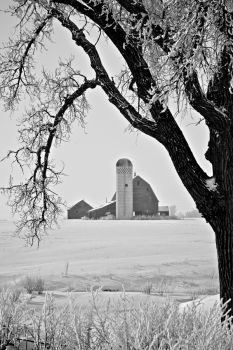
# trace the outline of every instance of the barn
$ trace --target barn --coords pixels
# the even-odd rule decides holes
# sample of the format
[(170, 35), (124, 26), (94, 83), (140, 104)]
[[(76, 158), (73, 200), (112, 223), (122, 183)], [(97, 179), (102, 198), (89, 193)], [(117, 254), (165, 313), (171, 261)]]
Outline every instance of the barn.
[[(115, 217), (118, 219), (131, 219), (133, 215), (136, 216), (153, 216), (158, 215), (159, 209), (158, 207), (159, 201), (150, 184), (140, 176), (135, 174), (133, 178), (133, 166), (131, 161), (125, 158), (124, 158), (117, 161), (116, 166), (116, 191), (111, 201), (96, 208), (91, 207), (90, 205), (83, 200), (76, 204), (68, 210), (68, 219), (79, 219), (85, 216), (94, 219), (105, 217)], [(160, 211), (159, 215), (167, 215), (167, 210)]]
[[(133, 211), (135, 216), (145, 215), (148, 216), (152, 216), (157, 215), (158, 211), (158, 204), (159, 202), (151, 187), (149, 183), (147, 182), (141, 177), (137, 175), (133, 179)], [(109, 214), (116, 216), (116, 192), (112, 198), (111, 202), (105, 204), (97, 208), (92, 209), (88, 212), (88, 216), (95, 219), (103, 217)]]
[(88, 211), (94, 208), (83, 200), (82, 200), (80, 201), (70, 208), (68, 210), (68, 219), (80, 219), (83, 217), (88, 216)]

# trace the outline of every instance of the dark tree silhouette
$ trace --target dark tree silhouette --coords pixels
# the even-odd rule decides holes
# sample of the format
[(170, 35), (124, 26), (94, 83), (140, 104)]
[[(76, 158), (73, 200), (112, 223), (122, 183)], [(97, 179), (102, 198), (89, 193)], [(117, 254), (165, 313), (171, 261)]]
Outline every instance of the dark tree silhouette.
[[(18, 230), (28, 228), (28, 238), (32, 243), (35, 238), (39, 239), (42, 232), (55, 221), (60, 209), (60, 200), (53, 191), (54, 185), (60, 181), (61, 172), (57, 171), (50, 159), (52, 145), (60, 142), (69, 135), (73, 120), (77, 119), (82, 123), (88, 108), (85, 92), (98, 86), (102, 88), (109, 100), (130, 123), (134, 127), (158, 141), (165, 147), (184, 185), (194, 200), (198, 209), (215, 232), (219, 271), (220, 287), (220, 294), (224, 302), (231, 298), (228, 308), (233, 316), (233, 98), (233, 67), (233, 9), (232, 0), (50, 0), (16, 0), (10, 10), (12, 14), (18, 17), (17, 36), (9, 42), (1, 56), (0, 80), (0, 96), (8, 109), (14, 109), (16, 104), (23, 98), (31, 97), (31, 106), (22, 120), (19, 135), (22, 147), (16, 151), (10, 151), (7, 157), (12, 157), (29, 176), (22, 184), (11, 183), (5, 191), (10, 192), (12, 208), (22, 214)], [(73, 44), (83, 49), (86, 54), (95, 75), (90, 81), (76, 69), (71, 61), (61, 63), (53, 74), (43, 71), (38, 79), (34, 69), (36, 50), (43, 46), (44, 40), (51, 37), (53, 24), (56, 20), (70, 34)], [(212, 165), (213, 173), (210, 178), (198, 164), (169, 107), (169, 100), (175, 98), (179, 107), (192, 108), (200, 114), (200, 119), (209, 127), (209, 144), (205, 156)], [(119, 77), (110, 78), (99, 56), (97, 43), (93, 42), (92, 33), (98, 32), (103, 36), (107, 37), (118, 50), (125, 63), (125, 68)]]

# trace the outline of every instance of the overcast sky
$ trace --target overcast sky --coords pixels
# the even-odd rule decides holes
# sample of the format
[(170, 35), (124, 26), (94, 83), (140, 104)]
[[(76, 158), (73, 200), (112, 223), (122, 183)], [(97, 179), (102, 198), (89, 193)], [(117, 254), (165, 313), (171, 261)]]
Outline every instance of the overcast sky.
[[(88, 94), (91, 110), (88, 115), (85, 131), (76, 124), (73, 125), (73, 131), (69, 143), (64, 143), (54, 151), (54, 157), (58, 164), (64, 164), (66, 174), (61, 185), (57, 189), (57, 193), (62, 196), (69, 207), (84, 198), (92, 207), (102, 204), (106, 199), (110, 200), (115, 190), (115, 163), (120, 158), (128, 158), (132, 161), (135, 172), (149, 182), (162, 205), (176, 204), (178, 211), (188, 211), (196, 206), (178, 177), (166, 150), (155, 140), (141, 133), (129, 131), (127, 122), (111, 104), (99, 89)], [(48, 45), (48, 51), (39, 56), (40, 62), (48, 69), (52, 69), (56, 66), (59, 57), (67, 57), (71, 54), (75, 54), (75, 59), (83, 70), (89, 71), (89, 62), (81, 52), (75, 48), (70, 36), (65, 30), (56, 24), (53, 42)], [(211, 175), (211, 167), (204, 157), (208, 141), (208, 132), (203, 123), (197, 126), (192, 125), (199, 119), (197, 115), (177, 117), (177, 121), (185, 134), (199, 163)], [(1, 105), (0, 154), (1, 159), (9, 149), (15, 149), (17, 145), (17, 120), (21, 112), (17, 112), (12, 117), (9, 112), (4, 112)], [(100, 43), (101, 56), (111, 76), (120, 71), (120, 58), (117, 52), (111, 48), (110, 43)], [(0, 13), (0, 42), (5, 41), (13, 32), (14, 20), (4, 13)], [(11, 172), (17, 179), (17, 172), (12, 173), (13, 169), (6, 163), (0, 163), (1, 186), (7, 184), (8, 178)], [(10, 208), (6, 204), (6, 198), (0, 194), (0, 219), (11, 218)]]

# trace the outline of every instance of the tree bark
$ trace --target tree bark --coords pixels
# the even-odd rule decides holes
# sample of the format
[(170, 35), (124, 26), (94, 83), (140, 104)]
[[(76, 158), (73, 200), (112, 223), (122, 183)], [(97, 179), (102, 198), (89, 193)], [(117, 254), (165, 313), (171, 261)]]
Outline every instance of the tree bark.
[[(211, 226), (212, 226), (215, 232), (216, 243), (218, 263), (219, 278), (220, 288), (220, 297), (223, 304), (227, 303), (226, 308), (228, 315), (233, 317), (233, 215), (228, 212), (224, 215), (220, 215)], [(225, 318), (223, 315), (223, 321)]]

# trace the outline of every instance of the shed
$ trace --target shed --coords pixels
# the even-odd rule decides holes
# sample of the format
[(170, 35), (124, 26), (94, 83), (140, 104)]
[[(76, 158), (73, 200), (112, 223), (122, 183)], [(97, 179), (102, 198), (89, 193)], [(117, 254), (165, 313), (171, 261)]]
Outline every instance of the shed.
[(83, 200), (80, 201), (70, 208), (68, 210), (68, 219), (80, 219), (83, 217), (88, 216), (88, 211), (92, 209), (93, 207)]
[(158, 214), (161, 216), (169, 216), (169, 207), (167, 206), (159, 206)]

